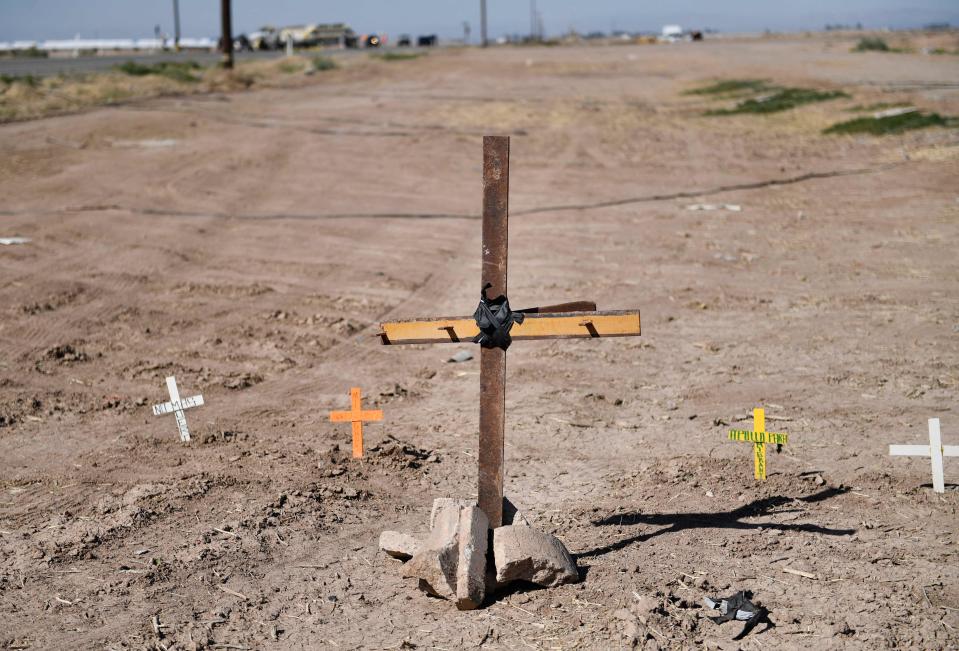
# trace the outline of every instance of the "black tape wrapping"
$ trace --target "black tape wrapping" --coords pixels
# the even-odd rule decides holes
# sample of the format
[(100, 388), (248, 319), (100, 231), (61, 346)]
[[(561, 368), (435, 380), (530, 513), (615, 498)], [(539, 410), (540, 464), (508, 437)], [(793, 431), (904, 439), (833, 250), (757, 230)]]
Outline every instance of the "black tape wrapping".
[(480, 332), (472, 341), (486, 348), (500, 348), (505, 351), (511, 343), (510, 331), (514, 323), (522, 323), (526, 315), (511, 310), (506, 295), (501, 295), (492, 299), (487, 298), (487, 291), (492, 285), (488, 282), (482, 289), (480, 302), (473, 316)]

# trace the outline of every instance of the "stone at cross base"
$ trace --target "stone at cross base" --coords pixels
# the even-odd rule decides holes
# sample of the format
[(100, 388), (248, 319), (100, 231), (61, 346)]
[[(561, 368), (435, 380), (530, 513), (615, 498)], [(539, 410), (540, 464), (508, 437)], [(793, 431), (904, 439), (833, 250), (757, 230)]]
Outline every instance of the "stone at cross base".
[(579, 577), (575, 562), (569, 552), (560, 540), (553, 536), (527, 526), (517, 525), (507, 525), (493, 530), (493, 547), (497, 586), (504, 586), (518, 580), (530, 582), (546, 587), (552, 587), (578, 581)]
[[(489, 520), (472, 500), (440, 498), (435, 500), (431, 514), (431, 531), (425, 541), (421, 542), (404, 533), (385, 531), (380, 538), (380, 547), (386, 553), (401, 560), (412, 556), (403, 569), (403, 576), (416, 579), (419, 589), (432, 596), (454, 601), (458, 609), (467, 610), (478, 608), (497, 591), (519, 580), (548, 587), (579, 581), (579, 573), (572, 555), (557, 538), (533, 528), (509, 500), (504, 498), (504, 526), (494, 528), (490, 537)], [(492, 554), (489, 547), (492, 537)]]

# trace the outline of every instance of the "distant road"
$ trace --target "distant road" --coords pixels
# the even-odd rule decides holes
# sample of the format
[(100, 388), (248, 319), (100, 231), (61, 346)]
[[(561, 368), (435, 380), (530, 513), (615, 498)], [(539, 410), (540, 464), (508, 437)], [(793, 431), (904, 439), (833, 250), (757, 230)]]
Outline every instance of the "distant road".
[[(221, 60), (220, 53), (195, 51), (193, 52), (179, 52), (136, 53), (125, 55), (115, 55), (67, 57), (33, 58), (16, 59), (4, 58), (0, 59), (0, 74), (19, 76), (25, 75), (44, 76), (99, 72), (111, 70), (115, 65), (128, 61), (146, 64), (170, 61), (194, 61), (204, 66), (213, 65)], [(285, 56), (283, 51), (259, 51), (257, 52), (237, 52), (235, 56), (238, 61), (271, 59)], [(355, 50), (332, 50), (314, 53), (326, 56), (348, 56), (372, 50)], [(311, 51), (305, 54), (315, 54)]]

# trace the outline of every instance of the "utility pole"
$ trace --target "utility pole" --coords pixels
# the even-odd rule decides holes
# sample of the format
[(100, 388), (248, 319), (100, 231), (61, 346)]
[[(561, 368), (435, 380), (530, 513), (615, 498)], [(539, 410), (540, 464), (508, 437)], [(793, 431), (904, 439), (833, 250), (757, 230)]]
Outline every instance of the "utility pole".
[(232, 69), (234, 61), (233, 52), (232, 24), (231, 15), (231, 0), (221, 0), (221, 24), (223, 56), (222, 64), (225, 69)]
[(530, 40), (534, 41), (537, 40), (536, 11), (536, 0), (530, 0)]
[(174, 48), (178, 53), (180, 50), (180, 39), (181, 35), (180, 26), (179, 0), (173, 0), (174, 28)]
[(487, 21), (486, 0), (480, 0), (481, 20), (481, 46), (485, 48), (488, 46), (487, 28)]

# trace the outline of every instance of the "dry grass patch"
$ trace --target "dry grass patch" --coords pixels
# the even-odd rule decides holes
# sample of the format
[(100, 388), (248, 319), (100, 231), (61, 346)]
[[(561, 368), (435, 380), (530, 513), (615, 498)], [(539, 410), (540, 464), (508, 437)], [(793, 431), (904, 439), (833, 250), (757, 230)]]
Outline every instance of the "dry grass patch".
[[(94, 74), (44, 77), (0, 75), (0, 122), (8, 122), (73, 112), (97, 106), (110, 105), (163, 96), (239, 91), (255, 87), (284, 87), (310, 83), (310, 79), (326, 78), (330, 74), (336, 74), (337, 65), (327, 58), (318, 65), (313, 58), (298, 56), (274, 60), (241, 62), (230, 72), (217, 66), (203, 67), (194, 62), (161, 62), (147, 65), (130, 61), (119, 65), (112, 71)], [(324, 71), (324, 76), (311, 75), (317, 71)]]
[(439, 104), (432, 112), (431, 119), (448, 127), (475, 130), (497, 129), (518, 132), (544, 130), (556, 131), (575, 127), (592, 130), (601, 134), (619, 134), (632, 132), (651, 119), (648, 108), (625, 102), (553, 101), (516, 101), (500, 100), (477, 103), (451, 103)]
[(25, 81), (21, 79), (3, 80), (0, 84), (0, 122), (29, 119), (79, 110), (93, 106), (115, 104), (142, 97), (152, 97), (185, 92), (186, 83), (155, 76), (130, 78), (120, 73), (66, 77), (62, 76), (44, 78), (36, 81)]

